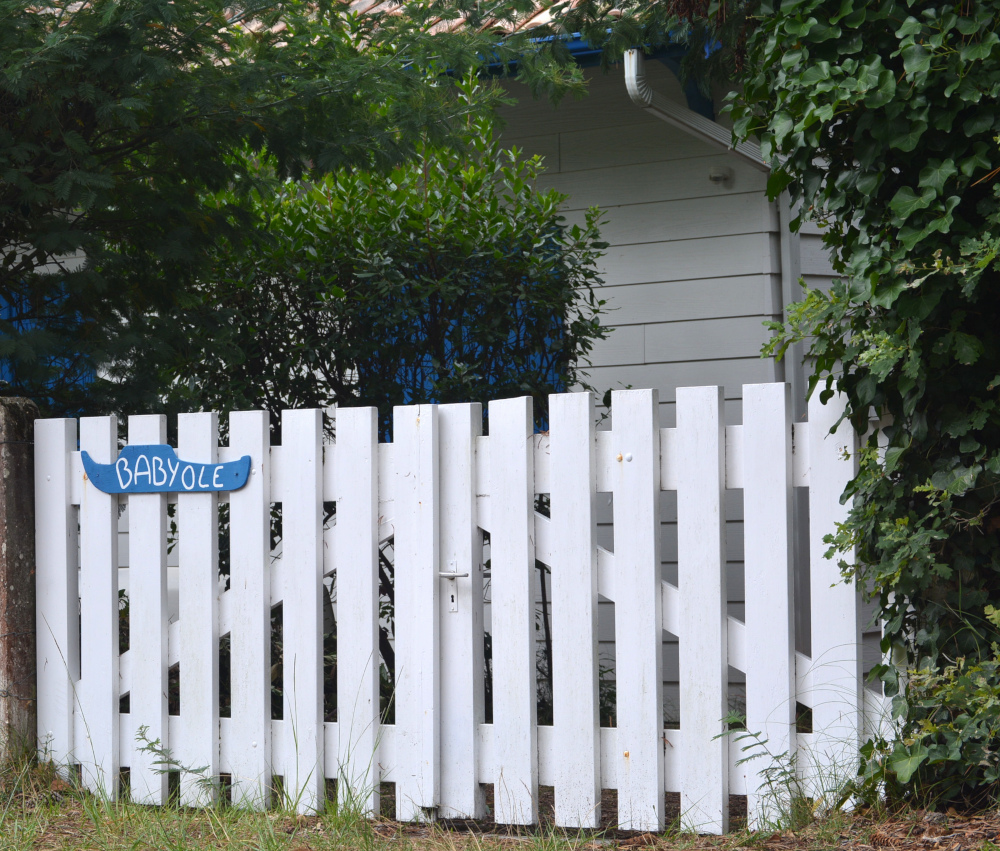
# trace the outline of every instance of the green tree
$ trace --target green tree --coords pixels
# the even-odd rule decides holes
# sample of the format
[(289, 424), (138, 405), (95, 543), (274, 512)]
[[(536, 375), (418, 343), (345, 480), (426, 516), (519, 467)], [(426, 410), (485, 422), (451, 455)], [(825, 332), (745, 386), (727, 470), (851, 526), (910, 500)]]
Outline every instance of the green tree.
[[(0, 0), (0, 345), (5, 391), (36, 397), (50, 412), (105, 409), (135, 402), (132, 387), (93, 379), (143, 342), (143, 316), (168, 309), (200, 272), (211, 248), (220, 239), (253, 245), (246, 202), (264, 179), (256, 164), (265, 153), (275, 179), (344, 167), (387, 168), (414, 154), (418, 142), (446, 142), (470, 105), (455, 97), (447, 71), (481, 65), (487, 54), (501, 61), (517, 54), (523, 35), (500, 44), (476, 14), (466, 14), (471, 26), (432, 31), (433, 15), (462, 16), (461, 4), (403, 3), (385, 12), (355, 15), (346, 0), (263, 0), (235, 5), (225, 0), (55, 0), (39, 5)], [(574, 74), (541, 60), (529, 64), (536, 85), (563, 90)], [(498, 90), (483, 87), (477, 107), (496, 101)], [(207, 203), (208, 197), (231, 189), (224, 204)], [(518, 2), (496, 11), (511, 17), (524, 2)]]
[(500, 148), (487, 117), (469, 118), (465, 148), (457, 152), (423, 145), (416, 160), (385, 173), (341, 170), (310, 183), (287, 182), (280, 193), (254, 195), (254, 231), (267, 235), (252, 253), (231, 242), (213, 255), (213, 269), (198, 280), (185, 305), (151, 319), (150, 337), (171, 343), (162, 360), (145, 356), (138, 350), (126, 361), (129, 369), (156, 369), (147, 385), (168, 387), (167, 406), (178, 410), (267, 408), (276, 428), (282, 408), (377, 405), (386, 433), (394, 404), (465, 401), (529, 394), (543, 412), (547, 395), (582, 381), (581, 367), (594, 341), (607, 333), (599, 324), (595, 263), (604, 244), (598, 241), (598, 211), (590, 211), (582, 223), (564, 226), (558, 209), (566, 196), (534, 189), (541, 162)]
[[(910, 666), (932, 670), (964, 657), (974, 664), (991, 658), (1000, 630), (988, 616), (1000, 599), (1000, 360), (997, 247), (1000, 230), (997, 195), (1000, 71), (1000, 4), (835, 0), (788, 0), (762, 3), (760, 26), (752, 37), (743, 89), (733, 105), (738, 134), (759, 136), (773, 167), (769, 188), (773, 195), (786, 187), (801, 204), (801, 217), (820, 221), (842, 277), (827, 291), (808, 291), (772, 347), (780, 353), (795, 340), (808, 340), (815, 369), (813, 380), (827, 395), (836, 387), (846, 394), (854, 427), (864, 433), (872, 412), (890, 422), (881, 429), (886, 445), (883, 458), (874, 433), (860, 456), (860, 473), (848, 488), (851, 514), (832, 542), (835, 548), (858, 547), (858, 562), (852, 574), (877, 594), (886, 625), (886, 643), (904, 652)], [(923, 790), (959, 797), (997, 788), (997, 761), (970, 762), (958, 739), (944, 737), (929, 749), (921, 737), (928, 724), (925, 689), (908, 714), (904, 695), (896, 703), (908, 722), (894, 758), (899, 778), (910, 779), (921, 765)], [(895, 669), (881, 668), (892, 693), (897, 687)], [(942, 695), (969, 691), (944, 689)]]

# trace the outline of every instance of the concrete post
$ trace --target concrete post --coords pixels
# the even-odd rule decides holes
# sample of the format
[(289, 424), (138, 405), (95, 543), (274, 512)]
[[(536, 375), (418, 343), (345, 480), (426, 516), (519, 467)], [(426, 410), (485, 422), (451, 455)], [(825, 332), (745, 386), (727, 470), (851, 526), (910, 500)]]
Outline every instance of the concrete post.
[(30, 400), (19, 398), (0, 398), (0, 764), (21, 752), (34, 753), (36, 718), (35, 572), (33, 453), (34, 420), (38, 417), (38, 409)]

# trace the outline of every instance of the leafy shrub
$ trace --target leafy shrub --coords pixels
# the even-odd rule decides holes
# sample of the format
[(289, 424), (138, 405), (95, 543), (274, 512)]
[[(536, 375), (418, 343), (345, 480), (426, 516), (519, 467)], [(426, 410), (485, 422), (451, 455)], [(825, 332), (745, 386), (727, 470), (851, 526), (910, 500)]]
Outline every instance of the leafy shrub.
[(993, 645), (993, 656), (975, 662), (961, 658), (949, 666), (910, 671), (905, 689), (894, 700), (894, 709), (903, 717), (902, 735), (894, 742), (869, 742), (862, 751), (868, 765), (863, 782), (870, 792), (882, 783), (889, 798), (913, 801), (922, 805), (944, 805), (977, 806), (987, 804), (1000, 793), (1000, 647)]
[(595, 296), (596, 262), (605, 244), (598, 241), (598, 210), (588, 211), (582, 223), (565, 224), (559, 209), (567, 196), (535, 187), (543, 162), (500, 147), (489, 117), (468, 118), (465, 152), (423, 148), (420, 160), (384, 174), (342, 170), (309, 184), (287, 183), (278, 195), (258, 195), (254, 213), (266, 238), (252, 254), (240, 248), (219, 253), (214, 274), (203, 279), (195, 298), (163, 319), (156, 337), (173, 339), (172, 349), (158, 365), (157, 386), (170, 386), (168, 405), (178, 410), (267, 408), (277, 429), (281, 409), (294, 407), (375, 406), (380, 410), (382, 435), (389, 433), (393, 405), (466, 401), (532, 395), (540, 412), (548, 396), (582, 381), (580, 369), (594, 341), (607, 333), (598, 322), (602, 304)]

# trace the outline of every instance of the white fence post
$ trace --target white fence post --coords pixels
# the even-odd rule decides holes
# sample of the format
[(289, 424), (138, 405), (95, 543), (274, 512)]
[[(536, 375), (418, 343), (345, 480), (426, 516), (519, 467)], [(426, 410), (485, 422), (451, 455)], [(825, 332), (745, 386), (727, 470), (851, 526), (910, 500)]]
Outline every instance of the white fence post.
[(370, 816), (378, 815), (380, 774), (378, 764), (379, 729), (380, 659), (378, 644), (379, 594), (378, 563), (378, 455), (377, 410), (369, 408), (338, 408), (336, 419), (336, 445), (327, 447), (327, 464), (333, 463), (334, 493), (330, 495), (336, 502), (333, 562), (336, 572), (337, 614), (337, 726), (338, 730), (337, 773), (337, 793), (340, 804)]
[(555, 789), (555, 816), (558, 826), (598, 828), (601, 817), (601, 759), (599, 717), (598, 607), (596, 531), (596, 455), (594, 402), (591, 393), (570, 393), (550, 396), (550, 435), (551, 457), (550, 512), (552, 539), (552, 648), (553, 716), (556, 766)]
[[(86, 481), (81, 495), (80, 516), (81, 576), (80, 583), (81, 630), (86, 642), (81, 654), (81, 680), (78, 692), (78, 709), (84, 738), (74, 741), (74, 754), (81, 767), (82, 781), (87, 788), (112, 800), (118, 797), (119, 745), (119, 625), (118, 580), (118, 501), (116, 496), (102, 492)], [(113, 417), (88, 417), (81, 420), (81, 446), (97, 463), (112, 464), (117, 457), (117, 420)]]
[[(858, 593), (854, 582), (845, 583), (841, 577), (837, 557), (827, 560), (824, 536), (836, 532), (836, 524), (846, 518), (849, 507), (840, 503), (840, 498), (847, 484), (856, 473), (856, 438), (851, 422), (844, 420), (830, 433), (845, 409), (845, 398), (837, 394), (823, 405), (817, 392), (809, 402), (809, 510), (812, 688), (813, 741), (811, 791), (817, 798), (836, 793), (856, 772), (861, 731), (862, 679), (860, 612)], [(839, 556), (850, 564), (853, 556)]]
[(230, 417), (230, 452), (235, 459), (247, 454), (252, 458), (251, 473), (245, 487), (230, 494), (230, 509), (231, 679), (231, 740), (232, 799), (235, 804), (258, 809), (266, 808), (271, 799), (271, 686), (270, 509), (271, 505), (269, 420), (266, 412), (234, 412)]
[(660, 547), (660, 443), (658, 397), (656, 390), (628, 390), (612, 393), (612, 473), (615, 519), (615, 618), (617, 714), (617, 764), (619, 824), (622, 829), (657, 831), (664, 829), (664, 791), (662, 668), (662, 619)]
[(325, 801), (323, 703), (323, 609), (322, 506), (323, 472), (322, 411), (316, 410), (282, 411), (282, 461), (284, 465), (284, 490), (282, 506), (282, 567), (285, 590), (283, 600), (283, 688), (284, 696), (283, 789), (287, 804), (301, 814), (322, 810)]
[(745, 536), (744, 540), (746, 633), (746, 726), (748, 735), (761, 737), (729, 742), (731, 748), (743, 746), (742, 757), (754, 757), (746, 763), (748, 821), (754, 829), (776, 824), (788, 804), (789, 791), (776, 780), (769, 784), (767, 769), (779, 770), (795, 751), (795, 655), (793, 602), (791, 402), (789, 386), (777, 383), (750, 385), (744, 387), (743, 464)]
[[(203, 773), (183, 772), (180, 779), (182, 804), (186, 806), (206, 806), (216, 799), (216, 779), (219, 774), (219, 647), (218, 496), (214, 493), (180, 493), (177, 509), (179, 533), (178, 553), (179, 575), (178, 591), (179, 597), (180, 741), (176, 751), (182, 765), (191, 769), (205, 768)], [(178, 415), (178, 456), (183, 460), (212, 464), (218, 460), (218, 416), (215, 412)]]
[[(165, 766), (156, 764), (170, 745), (167, 726), (167, 587), (166, 574), (167, 496), (164, 492), (129, 495), (129, 650), (131, 658), (130, 732), (131, 736), (130, 791), (132, 801), (160, 806), (168, 793)], [(133, 445), (163, 444), (166, 440), (166, 417), (162, 415), (128, 417), (129, 443)], [(143, 473), (137, 464), (135, 476)], [(153, 471), (149, 475), (151, 485)]]
[(725, 445), (724, 402), (722, 386), (677, 389), (678, 580), (681, 603), (681, 627), (679, 655), (680, 713), (682, 748), (682, 815), (685, 825), (702, 833), (722, 834), (728, 830), (729, 765), (728, 744), (723, 719), (728, 713), (728, 633), (724, 496), (725, 484)]
[(534, 601), (534, 488), (531, 398), (526, 397), (489, 402), (489, 419), (491, 526), (490, 530), (493, 703), (494, 799), (497, 822), (508, 824), (536, 824), (538, 811), (536, 672), (536, 649)]
[(401, 820), (429, 820), (435, 818), (440, 788), (440, 723), (439, 604), (440, 540), (439, 511), (439, 445), (438, 408), (431, 405), (394, 407), (395, 483), (395, 575), (396, 741), (397, 776), (396, 785), (396, 817)]
[(80, 675), (79, 612), (79, 592), (76, 539), (76, 517), (71, 501), (71, 454), (77, 445), (77, 422), (72, 419), (40, 420), (35, 425), (36, 619), (37, 643), (37, 720), (39, 757), (53, 761), (62, 775), (66, 777), (74, 748), (73, 713), (75, 684)]
[(441, 405), (439, 411), (441, 469), (440, 486), (440, 521), (441, 571), (457, 575), (440, 579), (439, 620), (440, 624), (441, 792), (438, 814), (445, 818), (482, 818), (485, 814), (485, 798), (478, 780), (479, 728), (484, 719), (483, 577), (482, 573), (483, 537), (476, 523), (475, 442), (482, 430), (482, 407), (477, 403)]

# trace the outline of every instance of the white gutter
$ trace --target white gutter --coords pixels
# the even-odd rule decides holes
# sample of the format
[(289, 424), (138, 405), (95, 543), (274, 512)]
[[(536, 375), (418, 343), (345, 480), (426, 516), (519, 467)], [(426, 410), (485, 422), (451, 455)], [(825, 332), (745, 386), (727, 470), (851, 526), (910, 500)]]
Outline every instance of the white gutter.
[(731, 131), (654, 91), (646, 81), (644, 69), (644, 56), (640, 50), (632, 49), (625, 52), (625, 72), (627, 88), (633, 102), (648, 113), (703, 141), (731, 152), (760, 171), (769, 172), (770, 168), (763, 160), (759, 146), (751, 142), (733, 143)]

